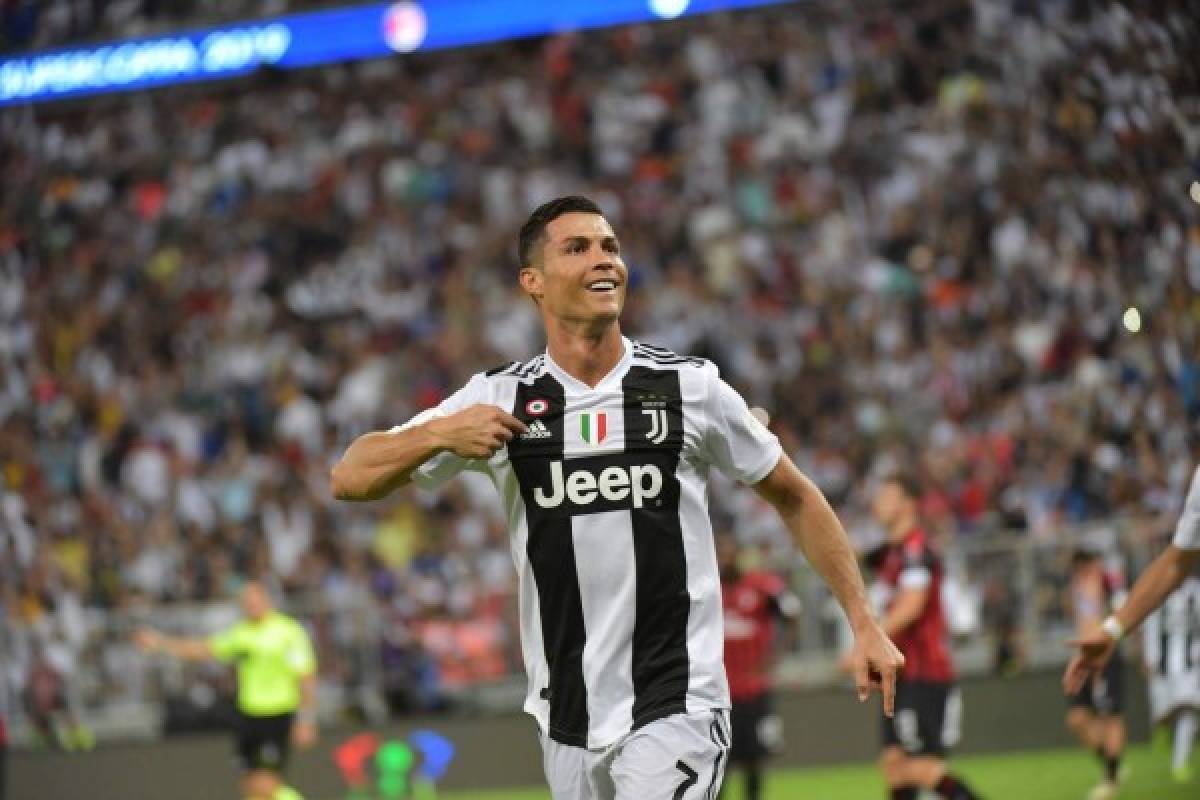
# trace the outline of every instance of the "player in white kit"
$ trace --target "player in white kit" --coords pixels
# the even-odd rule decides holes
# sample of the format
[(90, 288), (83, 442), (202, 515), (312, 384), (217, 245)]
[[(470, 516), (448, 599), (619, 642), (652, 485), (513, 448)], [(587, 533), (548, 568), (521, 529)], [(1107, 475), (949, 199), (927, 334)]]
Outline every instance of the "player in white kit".
[(1156, 725), (1170, 725), (1173, 735), (1172, 758), (1172, 774), (1177, 781), (1183, 783), (1191, 780), (1192, 774), (1188, 763), (1200, 719), (1200, 576), (1192, 575), (1147, 618), (1143, 627), (1143, 655), (1148, 677), (1151, 716)]
[(1125, 603), (1116, 611), (1071, 642), (1077, 651), (1066, 668), (1063, 678), (1064, 690), (1069, 694), (1077, 693), (1089, 676), (1100, 672), (1114, 652), (1119, 641), (1127, 632), (1135, 628), (1173, 592), (1200, 566), (1200, 466), (1197, 466), (1192, 476), (1171, 544), (1144, 570), (1130, 590)]
[(871, 615), (857, 564), (843, 529), (821, 493), (797, 468), (711, 363), (626, 339), (618, 327), (628, 276), (616, 236), (596, 205), (585, 198), (566, 196), (536, 209), (519, 236), (520, 284), (537, 305), (546, 328), (547, 350), (527, 362), (509, 364), (477, 375), (448, 399), (390, 431), (367, 434), (354, 442), (332, 472), (332, 492), (342, 500), (374, 500), (407, 483), (434, 488), (465, 469), (486, 473), (496, 485), (507, 513), (518, 583), (522, 651), (529, 682), (525, 708), (539, 723), (547, 779), (555, 800), (695, 800), (714, 798), (720, 787), (729, 743), (729, 695), (723, 664), (721, 588), (706, 497), (707, 472), (714, 467), (757, 489), (779, 512), (808, 558), (828, 583), (855, 628), (855, 676), (860, 700), (880, 687), (888, 714), (892, 711), (895, 675), (904, 660)]

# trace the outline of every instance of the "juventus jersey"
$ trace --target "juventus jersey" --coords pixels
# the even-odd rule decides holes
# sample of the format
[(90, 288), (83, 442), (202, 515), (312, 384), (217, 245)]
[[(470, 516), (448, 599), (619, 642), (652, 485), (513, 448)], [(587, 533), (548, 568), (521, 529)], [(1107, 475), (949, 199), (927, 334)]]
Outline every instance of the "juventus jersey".
[(1174, 546), (1183, 550), (1193, 550), (1200, 549), (1200, 466), (1196, 467), (1184, 505), (1173, 539)]
[(1189, 577), (1166, 600), (1161, 607), (1153, 612), (1146, 620), (1143, 632), (1144, 655), (1146, 664), (1157, 678), (1188, 675), (1195, 678), (1200, 671), (1200, 577)]
[(475, 375), (461, 390), (394, 431), (480, 403), (498, 405), (529, 426), (489, 460), (469, 460), (444, 451), (413, 472), (414, 483), (433, 489), (464, 469), (487, 473), (504, 499), (518, 584), (522, 651), (529, 683), (525, 707), (548, 737), (563, 744), (593, 748), (607, 747), (629, 731), (667, 715), (730, 707), (723, 661), (721, 589), (706, 498), (707, 471), (714, 466), (745, 484), (758, 483), (776, 466), (782, 453), (778, 439), (751, 415), (743, 399), (721, 379), (712, 363), (624, 339), (624, 356), (613, 371), (592, 388), (563, 371), (547, 354)]

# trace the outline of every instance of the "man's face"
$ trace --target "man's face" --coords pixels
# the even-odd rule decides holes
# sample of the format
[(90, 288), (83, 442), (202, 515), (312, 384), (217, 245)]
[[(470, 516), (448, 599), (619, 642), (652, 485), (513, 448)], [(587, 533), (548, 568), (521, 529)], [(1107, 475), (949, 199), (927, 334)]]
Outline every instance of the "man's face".
[(266, 616), (271, 607), (270, 599), (266, 591), (257, 584), (248, 584), (243, 590), (241, 600), (243, 611), (250, 620), (259, 620)]
[(884, 482), (875, 493), (872, 503), (872, 512), (878, 521), (887, 528), (891, 528), (904, 509), (908, 499), (901, 488), (895, 482)]
[(611, 322), (618, 318), (624, 304), (628, 273), (620, 254), (619, 244), (611, 227), (602, 215), (582, 212), (571, 212), (558, 217), (547, 225), (540, 255), (533, 265), (526, 265), (521, 274), (522, 285), (529, 294), (537, 299), (545, 313), (566, 321), (593, 322)]

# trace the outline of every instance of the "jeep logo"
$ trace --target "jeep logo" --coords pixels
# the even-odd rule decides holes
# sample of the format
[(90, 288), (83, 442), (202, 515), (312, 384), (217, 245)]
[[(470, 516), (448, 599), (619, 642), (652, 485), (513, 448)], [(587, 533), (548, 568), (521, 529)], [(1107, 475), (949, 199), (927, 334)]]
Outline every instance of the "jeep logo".
[(631, 496), (633, 508), (642, 508), (645, 501), (654, 499), (660, 494), (663, 483), (661, 471), (655, 465), (637, 465), (626, 468), (615, 466), (606, 467), (597, 475), (585, 468), (578, 469), (564, 477), (563, 461), (553, 461), (550, 466), (550, 486), (546, 489), (537, 486), (532, 493), (536, 502), (541, 508), (557, 508), (566, 500), (575, 505), (587, 506), (600, 497), (611, 502), (617, 502)]

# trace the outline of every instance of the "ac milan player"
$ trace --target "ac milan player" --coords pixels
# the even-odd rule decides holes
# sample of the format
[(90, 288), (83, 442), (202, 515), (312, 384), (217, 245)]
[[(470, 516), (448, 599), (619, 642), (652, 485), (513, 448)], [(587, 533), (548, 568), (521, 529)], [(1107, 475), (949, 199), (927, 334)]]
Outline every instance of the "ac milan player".
[(882, 482), (873, 499), (872, 512), (887, 530), (887, 543), (879, 555), (878, 575), (890, 594), (882, 625), (905, 657), (905, 664), (898, 680), (894, 718), (883, 717), (883, 751), (879, 763), (892, 800), (914, 800), (922, 789), (932, 790), (947, 800), (972, 800), (978, 796), (957, 776), (947, 771), (946, 752), (960, 738), (962, 706), (947, 642), (948, 634), (941, 601), (943, 568), (918, 521), (919, 486), (912, 477), (898, 473)]
[[(1097, 755), (1104, 767), (1104, 779), (1087, 795), (1092, 800), (1107, 800), (1117, 795), (1120, 765), (1126, 738), (1123, 710), (1125, 686), (1123, 659), (1117, 657), (1109, 660), (1101, 671), (1092, 675), (1069, 697), (1066, 725), (1082, 744)], [(1121, 605), (1124, 593), (1124, 581), (1108, 572), (1099, 553), (1081, 549), (1072, 556), (1072, 572), (1070, 589), (1072, 614), (1077, 628), (1081, 633), (1099, 624), (1104, 617)]]
[(761, 794), (763, 761), (771, 754), (778, 752), (782, 744), (782, 722), (773, 710), (770, 669), (778, 642), (778, 623), (795, 618), (800, 603), (778, 576), (767, 572), (743, 571), (739, 565), (739, 548), (734, 536), (724, 535), (717, 539), (717, 553), (721, 579), (725, 645), (724, 656), (732, 702), (731, 717), (732, 745), (729, 757), (731, 765), (739, 765), (745, 773), (745, 800), (759, 800)]

